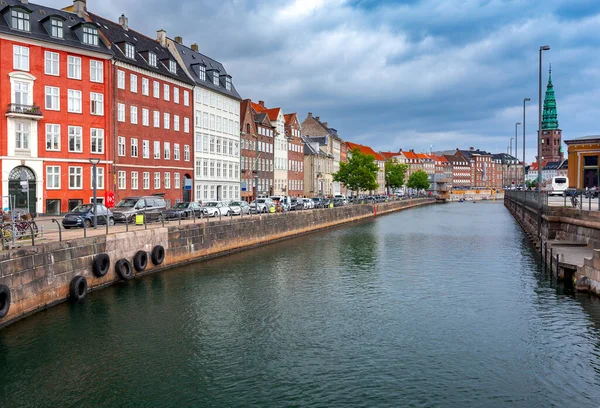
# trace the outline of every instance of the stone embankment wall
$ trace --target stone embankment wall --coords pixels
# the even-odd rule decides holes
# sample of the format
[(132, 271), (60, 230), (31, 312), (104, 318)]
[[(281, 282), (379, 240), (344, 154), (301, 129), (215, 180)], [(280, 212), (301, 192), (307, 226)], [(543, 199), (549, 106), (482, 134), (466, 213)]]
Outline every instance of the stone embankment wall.
[[(582, 210), (560, 207), (547, 207), (539, 218), (537, 208), (527, 205), (523, 206), (522, 201), (516, 201), (507, 196), (504, 202), (506, 207), (522, 227), (531, 240), (542, 254), (552, 273), (556, 273), (557, 277), (562, 278), (567, 275), (571, 277), (574, 283), (583, 281), (590, 291), (600, 296), (600, 212)], [(552, 254), (551, 249), (562, 243), (576, 243), (583, 244), (590, 248), (594, 249), (594, 255), (590, 258), (581, 259), (581, 265), (563, 265), (558, 256)], [(541, 220), (541, 237), (538, 236), (538, 220)]]
[[(68, 299), (71, 280), (78, 275), (87, 278), (88, 290), (95, 290), (119, 281), (114, 266), (119, 259), (131, 260), (136, 252), (142, 250), (150, 253), (157, 244), (165, 247), (165, 261), (158, 267), (149, 262), (146, 270), (137, 276), (155, 272), (168, 268), (257, 246), (358, 220), (367, 219), (377, 215), (434, 203), (433, 199), (417, 199), (371, 205), (353, 205), (344, 207), (277, 214), (245, 216), (182, 226), (168, 226), (60, 242), (55, 242), (0, 253), (0, 285), (6, 285), (10, 289), (11, 301), (9, 313), (0, 320), (0, 328), (25, 316)], [(102, 253), (109, 254), (111, 264), (107, 274), (100, 278), (92, 273), (92, 264), (95, 256)]]

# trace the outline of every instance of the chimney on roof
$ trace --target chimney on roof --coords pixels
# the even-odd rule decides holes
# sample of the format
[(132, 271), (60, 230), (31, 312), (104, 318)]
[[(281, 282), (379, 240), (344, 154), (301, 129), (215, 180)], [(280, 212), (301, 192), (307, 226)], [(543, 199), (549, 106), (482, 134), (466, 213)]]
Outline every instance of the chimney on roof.
[(73, 12), (77, 14), (78, 17), (82, 18), (83, 16), (86, 12), (87, 11), (86, 6), (86, 1), (84, 0), (74, 0), (73, 2), (74, 6), (73, 8)]
[(181, 36), (176, 36), (174, 39), (177, 43), (182, 44), (183, 44), (183, 40)]
[(321, 124), (325, 127), (328, 127), (328, 122), (324, 122)]
[(474, 147), (469, 147), (470, 152), (471, 151), (474, 151), (475, 150)]
[(259, 100), (258, 104), (260, 104), (258, 105), (264, 108), (265, 106), (264, 101), (260, 100)]
[(197, 43), (193, 43), (190, 48), (194, 51), (197, 52), (199, 51), (199, 48)]
[(119, 23), (122, 27), (124, 30), (128, 30), (128, 19), (123, 13), (119, 18)]
[(312, 112), (309, 112), (308, 114), (308, 118), (312, 118)]
[(400, 148), (398, 152), (398, 153), (402, 153), (402, 148)]
[(320, 121), (320, 117), (318, 116), (317, 116), (314, 118), (318, 121)]
[(161, 29), (157, 30), (157, 42), (159, 42), (161, 46), (166, 47), (167, 44), (166, 39), (166, 32), (164, 29)]

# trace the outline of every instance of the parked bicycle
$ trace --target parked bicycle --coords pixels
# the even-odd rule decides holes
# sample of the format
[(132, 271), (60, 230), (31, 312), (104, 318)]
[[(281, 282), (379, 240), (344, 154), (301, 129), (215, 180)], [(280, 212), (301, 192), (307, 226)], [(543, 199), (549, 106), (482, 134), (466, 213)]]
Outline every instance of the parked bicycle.
[(570, 199), (573, 208), (577, 208), (581, 209), (581, 202), (577, 197), (577, 195), (572, 195)]
[(2, 224), (0, 227), (5, 241), (11, 240), (14, 232), (14, 238), (18, 239), (31, 237), (32, 233), (36, 237), (38, 236), (39, 230), (37, 225), (30, 214), (28, 213), (15, 212), (15, 214), (0, 210), (0, 215), (2, 218)]

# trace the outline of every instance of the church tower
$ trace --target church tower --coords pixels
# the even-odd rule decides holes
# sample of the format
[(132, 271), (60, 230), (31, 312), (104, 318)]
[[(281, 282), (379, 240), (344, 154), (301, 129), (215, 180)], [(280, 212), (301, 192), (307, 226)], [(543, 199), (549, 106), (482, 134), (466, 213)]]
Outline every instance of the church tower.
[(562, 131), (559, 127), (555, 96), (551, 76), (551, 66), (550, 66), (548, 82), (543, 106), (542, 127), (542, 155), (543, 161), (550, 162), (562, 161), (564, 157), (564, 154), (562, 150)]

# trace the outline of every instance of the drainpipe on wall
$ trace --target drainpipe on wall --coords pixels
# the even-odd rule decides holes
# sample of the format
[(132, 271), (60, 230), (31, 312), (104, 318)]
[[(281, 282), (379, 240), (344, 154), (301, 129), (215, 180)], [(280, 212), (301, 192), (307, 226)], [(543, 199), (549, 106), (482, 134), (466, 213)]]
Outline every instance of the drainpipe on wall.
[[(116, 129), (117, 125), (117, 110), (115, 109), (116, 105), (117, 95), (117, 90), (116, 85), (117, 83), (114, 79), (117, 75), (116, 61), (113, 58), (112, 62), (113, 68), (112, 85), (113, 91), (112, 118), (113, 122), (112, 126), (113, 130), (113, 134), (111, 139), (113, 144), (113, 152), (112, 175), (112, 190), (115, 196), (115, 203), (118, 202), (116, 195), (117, 190), (116, 185), (117, 145), (117, 133)], [(111, 79), (109, 76), (109, 88), (111, 84)], [(139, 174), (138, 176), (138, 184), (139, 182)]]

